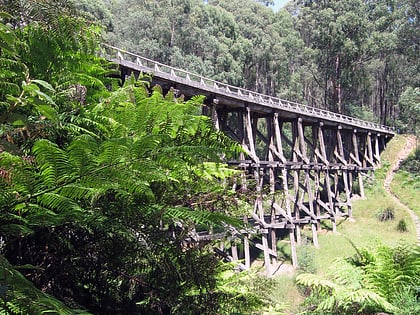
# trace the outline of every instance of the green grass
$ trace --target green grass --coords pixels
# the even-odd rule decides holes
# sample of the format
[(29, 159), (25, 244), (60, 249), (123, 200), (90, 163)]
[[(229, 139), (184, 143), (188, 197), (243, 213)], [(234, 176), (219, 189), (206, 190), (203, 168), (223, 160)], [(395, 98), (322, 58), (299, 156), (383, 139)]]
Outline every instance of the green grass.
[[(416, 242), (416, 235), (413, 222), (406, 210), (395, 203), (392, 197), (388, 195), (383, 187), (383, 183), (388, 172), (393, 162), (397, 159), (398, 153), (405, 146), (405, 139), (403, 135), (396, 135), (388, 144), (387, 148), (381, 156), (382, 164), (381, 168), (375, 171), (375, 175), (369, 186), (365, 188), (366, 198), (362, 200), (357, 200), (353, 202), (353, 220), (348, 219), (344, 221), (338, 226), (337, 233), (328, 232), (319, 237), (320, 248), (315, 251), (315, 261), (317, 265), (317, 270), (321, 271), (331, 264), (335, 258), (345, 256), (350, 256), (355, 254), (355, 250), (351, 244), (351, 241), (357, 247), (369, 247), (379, 243), (392, 246), (403, 240), (410, 242)], [(377, 217), (378, 212), (388, 208), (394, 209), (395, 213), (394, 220), (380, 222)], [(409, 228), (408, 233), (402, 233), (397, 230), (398, 223), (401, 219), (405, 220)], [(414, 202), (417, 194), (413, 194), (413, 200)]]
[(272, 293), (272, 299), (276, 301), (281, 301), (288, 306), (284, 314), (296, 314), (297, 309), (298, 310), (304, 299), (304, 298), (300, 293), (296, 286), (295, 280), (295, 276), (281, 275), (275, 278), (275, 285), (274, 289)]
[[(410, 229), (407, 233), (402, 233), (397, 230), (398, 222), (403, 218), (409, 227), (414, 226), (411, 218), (407, 212), (394, 203), (392, 199), (383, 192), (379, 187), (366, 191), (367, 199), (358, 201), (353, 204), (353, 220), (348, 220), (342, 221), (338, 228), (338, 233), (327, 232), (319, 237), (320, 248), (315, 251), (315, 261), (317, 266), (317, 270), (322, 272), (328, 266), (332, 264), (334, 259), (338, 257), (351, 256), (355, 254), (355, 250), (352, 245), (351, 242), (357, 247), (372, 247), (379, 243), (393, 246), (402, 240), (410, 242), (415, 242), (416, 238), (414, 227)], [(377, 217), (378, 212), (389, 207), (395, 209), (395, 217), (393, 220), (381, 222)]]
[[(336, 234), (327, 229), (323, 230), (319, 233), (319, 250), (309, 244), (305, 246), (306, 257), (313, 260), (314, 268), (320, 275), (325, 274), (328, 268), (333, 268), (334, 259), (341, 257), (349, 257), (357, 254), (352, 244), (357, 247), (373, 247), (379, 243), (395, 247), (401, 241), (416, 242), (416, 234), (412, 220), (406, 210), (395, 203), (393, 198), (387, 194), (383, 186), (386, 175), (392, 164), (397, 158), (399, 151), (405, 146), (405, 138), (401, 135), (397, 135), (388, 143), (387, 150), (381, 155), (382, 167), (376, 171), (373, 180), (365, 180), (365, 189), (366, 199), (353, 201), (353, 218), (339, 221)], [(420, 211), (417, 199), (420, 185), (417, 181), (415, 186), (411, 185), (406, 174), (397, 174), (392, 183), (392, 190), (400, 196), (408, 206), (420, 215)], [(299, 310), (299, 303), (304, 300), (295, 284), (291, 285), (292, 277), (287, 280), (280, 280), (285, 276), (279, 276), (279, 293), (278, 298), (290, 305), (289, 314), (296, 314)], [(395, 219), (381, 222), (378, 218), (378, 213), (385, 209), (394, 209)], [(279, 251), (290, 256), (290, 244), (284, 241), (278, 243)], [(397, 230), (398, 223), (401, 219), (405, 220), (409, 229), (405, 234)], [(311, 238), (310, 227), (306, 227), (302, 232), (303, 237)]]
[[(395, 174), (393, 182), (391, 184), (391, 189), (394, 194), (397, 195), (401, 202), (408, 206), (412, 210), (420, 217), (420, 204), (417, 199), (420, 192), (420, 173), (419, 171), (420, 163), (419, 159), (420, 155), (420, 147), (417, 147), (410, 155), (409, 157), (401, 167), (401, 169)], [(418, 146), (419, 144), (418, 139), (416, 142)]]
[(393, 193), (397, 195), (399, 199), (419, 216), (420, 216), (420, 203), (418, 199), (420, 192), (420, 175), (414, 176), (405, 171), (400, 171), (395, 174), (393, 182), (391, 184), (391, 189)]

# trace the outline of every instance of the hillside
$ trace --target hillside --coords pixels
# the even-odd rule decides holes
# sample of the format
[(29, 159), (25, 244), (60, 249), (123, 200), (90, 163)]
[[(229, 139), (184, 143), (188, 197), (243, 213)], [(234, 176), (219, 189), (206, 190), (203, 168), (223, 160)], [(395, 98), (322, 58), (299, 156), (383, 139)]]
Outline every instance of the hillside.
[[(382, 167), (375, 171), (375, 175), (366, 189), (366, 199), (353, 200), (353, 218), (344, 220), (340, 223), (336, 235), (326, 228), (319, 236), (320, 249), (314, 248), (310, 242), (299, 249), (299, 258), (300, 268), (293, 276), (287, 268), (280, 268), (287, 273), (278, 273), (275, 280), (278, 287), (276, 295), (278, 299), (283, 301), (288, 305), (286, 314), (296, 314), (303, 310), (302, 305), (304, 298), (301, 291), (295, 285), (295, 275), (304, 272), (313, 272), (322, 277), (327, 276), (337, 268), (336, 259), (355, 257), (358, 250), (365, 248), (371, 250), (383, 245), (392, 247), (407, 243), (416, 244), (419, 226), (415, 224), (416, 214), (393, 194), (388, 190), (394, 173), (398, 174), (398, 167), (409, 154), (414, 152), (415, 146), (415, 138), (410, 135), (397, 135), (389, 144), (381, 156), (382, 160)], [(394, 215), (393, 219), (386, 221), (379, 221), (378, 216), (386, 210), (392, 210)], [(407, 231), (398, 231), (398, 224), (402, 220), (406, 223)], [(310, 239), (310, 232), (306, 235)]]
[(269, 1), (241, 0), (169, 0), (155, 1), (119, 0), (115, 1), (95, 0), (77, 0), (78, 6), (105, 27), (105, 40), (113, 45), (161, 62), (230, 84), (296, 102), (394, 126), (402, 132), (411, 132), (416, 127), (412, 118), (418, 115), (418, 88), (420, 79), (417, 71), (419, 60), (418, 31), (419, 27), (418, 8), (414, 1), (400, 0), (391, 2), (382, 0), (370, 1), (355, 0), (333, 1), (291, 1), (276, 13), (262, 4)]

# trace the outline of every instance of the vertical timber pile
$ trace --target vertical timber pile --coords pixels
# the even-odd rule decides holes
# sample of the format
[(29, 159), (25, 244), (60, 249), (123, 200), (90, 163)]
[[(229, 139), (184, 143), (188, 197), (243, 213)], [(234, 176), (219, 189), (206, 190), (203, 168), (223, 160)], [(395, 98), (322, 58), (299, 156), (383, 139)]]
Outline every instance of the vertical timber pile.
[[(213, 104), (211, 112), (215, 126), (243, 145), (244, 152), (233, 163), (246, 172), (242, 178), (241, 189), (253, 189), (254, 198), (253, 213), (245, 220), (254, 226), (259, 235), (258, 241), (254, 241), (255, 247), (263, 252), (267, 275), (272, 275), (278, 268), (277, 240), (282, 231), (288, 231), (292, 265), (298, 268), (297, 247), (302, 244), (302, 229), (309, 225), (313, 245), (319, 248), (318, 233), (321, 228), (321, 221), (330, 220), (333, 232), (337, 231), (337, 222), (340, 218), (352, 216), (351, 198), (356, 194), (364, 196), (363, 177), (373, 170), (379, 161), (380, 143), (380, 135), (373, 135), (368, 131), (358, 130), (354, 127), (346, 128), (337, 124), (327, 124), (322, 121), (305, 121), (305, 117), (282, 117), (282, 112), (262, 113), (255, 111), (247, 103), (241, 108), (230, 108)], [(246, 268), (250, 268), (249, 235), (243, 235), (244, 244), (243, 251)], [(232, 245), (232, 257), (239, 258), (237, 247)]]

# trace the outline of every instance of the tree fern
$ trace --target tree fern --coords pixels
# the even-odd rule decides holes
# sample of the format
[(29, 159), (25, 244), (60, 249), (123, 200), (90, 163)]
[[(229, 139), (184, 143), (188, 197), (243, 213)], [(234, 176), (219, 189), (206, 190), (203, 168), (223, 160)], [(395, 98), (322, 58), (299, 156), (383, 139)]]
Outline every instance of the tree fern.
[[(217, 259), (212, 253), (199, 246), (187, 250), (182, 242), (197, 224), (207, 230), (214, 226), (241, 226), (241, 222), (228, 215), (238, 205), (223, 182), (236, 173), (223, 164), (223, 157), (234, 154), (241, 147), (214, 129), (208, 117), (200, 115), (203, 98), (197, 97), (186, 102), (170, 93), (164, 96), (161, 88), (155, 87), (151, 94), (142, 80), (130, 79), (122, 88), (109, 92), (105, 87), (114, 87), (105, 76), (112, 71), (112, 66), (91, 55), (98, 29), (85, 28), (84, 21), (70, 19), (71, 12), (55, 17), (48, 14), (57, 10), (50, 1), (43, 2), (46, 8), (36, 7), (42, 2), (22, 1), (22, 20), (16, 19), (18, 48), (12, 57), (19, 57), (25, 72), (24, 85), (18, 85), (18, 93), (0, 99), (7, 108), (13, 108), (15, 114), (2, 117), (6, 123), (5, 131), (15, 133), (18, 128), (13, 124), (20, 119), (23, 123), (19, 128), (28, 127), (28, 133), (13, 143), (5, 136), (0, 139), (16, 148), (0, 154), (0, 229), (6, 240), (6, 253), (12, 264), (40, 266), (26, 271), (25, 275), (41, 288), (72, 305), (78, 306), (89, 300), (89, 305), (96, 313), (146, 313), (197, 308), (204, 311), (211, 307), (196, 301), (209, 301), (218, 310), (217, 300), (230, 297), (225, 291), (214, 292)], [(0, 71), (13, 84), (18, 76), (12, 62), (6, 71)], [(74, 96), (78, 87), (87, 93), (82, 97)], [(44, 9), (50, 12), (44, 17), (38, 16)], [(23, 292), (22, 299), (32, 296), (28, 292)], [(198, 294), (182, 299), (195, 290)], [(38, 11), (27, 17), (32, 8)], [(24, 28), (19, 21), (25, 21)]]
[(391, 301), (396, 294), (405, 288), (411, 288), (418, 287), (420, 283), (420, 251), (418, 246), (402, 243), (394, 248), (391, 248), (383, 245), (377, 246), (373, 252), (375, 259), (373, 262), (365, 267), (368, 281), (374, 288), (389, 300)]
[(73, 170), (71, 168), (67, 154), (55, 144), (47, 140), (41, 140), (36, 142), (33, 148), (33, 152), (36, 158), (37, 164), (39, 165), (43, 182), (44, 185), (48, 187), (54, 187), (61, 182), (66, 181), (71, 174)]
[[(335, 312), (339, 310), (345, 313), (372, 311), (384, 311), (404, 314), (408, 309), (412, 310), (418, 300), (412, 292), (420, 285), (419, 269), (420, 259), (418, 246), (401, 243), (395, 249), (382, 245), (377, 246), (374, 250), (364, 249), (357, 249), (357, 257), (346, 260), (342, 259), (334, 262), (334, 270), (327, 279), (323, 277), (307, 274), (297, 276), (297, 283), (310, 287), (322, 299), (317, 306), (318, 311)], [(400, 298), (404, 305), (398, 302)], [(402, 309), (407, 306), (407, 310)]]
[(39, 314), (50, 313), (63, 315), (82, 314), (88, 315), (90, 313), (70, 309), (61, 302), (39, 290), (30, 282), (0, 254), (0, 284), (5, 293), (1, 298), (3, 305), (2, 314), (12, 315), (25, 314)]

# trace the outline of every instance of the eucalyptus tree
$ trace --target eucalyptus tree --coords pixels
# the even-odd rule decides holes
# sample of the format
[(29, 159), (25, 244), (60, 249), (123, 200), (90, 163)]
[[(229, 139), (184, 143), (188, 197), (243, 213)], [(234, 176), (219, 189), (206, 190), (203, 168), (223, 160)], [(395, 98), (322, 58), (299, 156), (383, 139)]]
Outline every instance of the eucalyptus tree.
[(419, 135), (419, 128), (420, 106), (420, 88), (416, 88), (408, 87), (401, 95), (398, 103), (399, 119), (397, 123), (397, 127), (400, 132), (409, 132)]
[(344, 104), (353, 103), (360, 95), (360, 85), (366, 76), (363, 64), (370, 56), (366, 55), (366, 48), (368, 32), (363, 1), (357, 0), (348, 0), (344, 1), (302, 1), (297, 16), (297, 27), (307, 48), (305, 53), (309, 58), (309, 65), (311, 59), (317, 67), (312, 68), (312, 77), (318, 88), (309, 92), (321, 102), (316, 105), (338, 112), (345, 112)]
[(274, 95), (278, 87), (279, 80), (287, 68), (287, 61), (285, 57), (285, 49), (282, 44), (281, 31), (283, 25), (280, 26), (281, 19), (275, 20), (275, 15), (273, 11), (253, 1), (237, 1), (213, 0), (208, 2), (208, 5), (219, 7), (228, 12), (234, 15), (241, 41), (239, 47), (243, 50), (244, 59), (242, 65), (241, 74), (244, 78), (244, 87), (264, 93)]
[[(305, 43), (308, 62), (304, 66), (311, 70), (313, 80), (316, 84), (310, 93), (321, 100), (322, 106), (346, 113), (353, 113), (358, 106), (362, 111), (367, 107), (384, 124), (390, 123), (398, 115), (396, 106), (399, 96), (406, 86), (416, 86), (418, 79), (416, 68), (418, 64), (418, 60), (413, 59), (413, 53), (416, 49), (416, 41), (412, 36), (418, 29), (418, 17), (415, 4), (410, 1), (349, 1), (299, 1), (294, 11), (297, 21), (297, 26)], [(315, 67), (310, 66), (312, 60)]]
[(304, 43), (299, 33), (295, 28), (293, 16), (286, 10), (280, 10), (275, 16), (273, 26), (279, 35), (278, 41), (276, 44), (279, 48), (276, 52), (276, 57), (278, 68), (276, 75), (276, 80), (277, 84), (276, 89), (276, 95), (286, 99), (298, 102), (305, 102), (308, 104), (312, 104), (311, 100), (307, 97), (308, 93), (305, 93), (308, 76), (304, 71), (306, 64), (309, 60), (305, 59), (304, 50)]
[(369, 20), (371, 24), (371, 38), (372, 46), (371, 48), (372, 60), (369, 65), (373, 79), (372, 86), (372, 102), (371, 106), (373, 110), (380, 118), (382, 123), (391, 123), (390, 118), (395, 119), (396, 114), (398, 98), (407, 86), (416, 87), (419, 83), (418, 69), (419, 63), (418, 58), (414, 57), (413, 53), (418, 55), (418, 39), (413, 39), (413, 34), (419, 31), (418, 12), (418, 5), (410, 1), (401, 0), (403, 1), (375, 1), (366, 3)]

